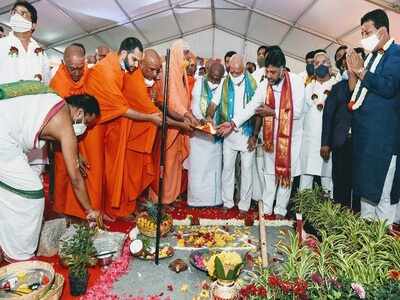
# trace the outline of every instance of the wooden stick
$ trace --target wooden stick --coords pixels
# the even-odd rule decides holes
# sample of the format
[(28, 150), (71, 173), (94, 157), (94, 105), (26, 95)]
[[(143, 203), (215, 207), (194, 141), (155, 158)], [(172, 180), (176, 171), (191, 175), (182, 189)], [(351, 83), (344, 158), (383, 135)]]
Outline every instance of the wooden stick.
[(167, 128), (168, 101), (168, 97), (169, 83), (168, 85), (169, 77), (170, 51), (170, 49), (167, 49), (166, 56), (166, 68), (164, 86), (163, 112), (162, 128), (161, 137), (160, 165), (160, 172), (159, 185), (158, 196), (157, 219), (156, 241), (155, 258), (155, 264), (158, 265), (159, 263), (159, 256), (161, 231), (162, 209), (162, 200), (164, 192), (164, 179), (165, 157), (166, 148)]
[(268, 266), (267, 244), (267, 236), (265, 223), (264, 216), (263, 205), (263, 201), (259, 200), (258, 204), (259, 212), (259, 220), (260, 240), (260, 248), (263, 268), (267, 268)]

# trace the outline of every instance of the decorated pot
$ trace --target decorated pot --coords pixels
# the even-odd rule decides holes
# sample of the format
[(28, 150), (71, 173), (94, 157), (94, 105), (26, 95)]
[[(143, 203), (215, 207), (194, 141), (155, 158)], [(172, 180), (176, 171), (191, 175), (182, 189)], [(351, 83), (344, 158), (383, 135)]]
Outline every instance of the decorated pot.
[(232, 280), (217, 280), (211, 284), (210, 289), (211, 299), (216, 300), (238, 300), (239, 298), (239, 291), (240, 289), (236, 281)]

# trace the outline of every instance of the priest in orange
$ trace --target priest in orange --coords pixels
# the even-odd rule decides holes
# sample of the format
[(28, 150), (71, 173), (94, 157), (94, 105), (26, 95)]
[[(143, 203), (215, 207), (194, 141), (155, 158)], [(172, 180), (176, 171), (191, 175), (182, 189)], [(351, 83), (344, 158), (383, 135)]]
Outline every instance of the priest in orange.
[[(184, 117), (184, 121), (192, 127), (198, 126), (199, 122), (190, 111), (190, 98), (189, 85), (186, 72), (187, 62), (191, 59), (191, 54), (189, 48), (182, 40), (178, 40), (172, 45), (171, 52), (169, 83), (169, 106), (168, 110)], [(169, 204), (175, 201), (181, 192), (182, 175), (183, 167), (183, 161), (187, 158), (189, 151), (188, 136), (176, 128), (168, 128), (166, 146), (166, 156), (165, 163), (163, 204)]]
[[(131, 120), (141, 121), (148, 124), (142, 124), (142, 129), (147, 133), (155, 130), (147, 123), (152, 123), (157, 126), (161, 125), (162, 120), (161, 113), (147, 102), (139, 97), (140, 93), (127, 84), (140, 79), (144, 86), (144, 81), (141, 75), (135, 73), (142, 58), (143, 46), (138, 39), (131, 37), (124, 40), (121, 44), (118, 53), (110, 53), (93, 68), (87, 83), (87, 93), (94, 95), (100, 104), (101, 116), (99, 122), (104, 129), (104, 136), (99, 139), (99, 148), (92, 148), (90, 152), (100, 152), (104, 159), (105, 211), (110, 216), (118, 217), (130, 215), (135, 209), (136, 195), (143, 187), (133, 187), (131, 191), (123, 182), (129, 181), (129, 176), (120, 176), (129, 171), (135, 168), (135, 163), (125, 167), (126, 154), (131, 134)], [(141, 141), (151, 144), (152, 139), (148, 136)], [(133, 136), (140, 133), (138, 128), (138, 131), (132, 132)], [(123, 90), (124, 82), (127, 87), (125, 93)], [(130, 106), (136, 102), (137, 107)], [(147, 147), (142, 145), (142, 150)], [(122, 187), (127, 188), (124, 192)], [(130, 93), (137, 93), (136, 96)], [(136, 83), (136, 87), (141, 86)], [(126, 99), (128, 94), (130, 99)]]
[[(76, 95), (85, 93), (85, 83), (89, 74), (89, 70), (85, 62), (85, 55), (84, 51), (80, 46), (72, 45), (65, 49), (63, 63), (59, 67), (55, 75), (49, 85), (63, 98), (73, 95)], [(56, 149), (54, 158), (55, 162), (54, 210), (59, 213), (81, 218), (85, 218), (86, 214), (75, 194), (68, 176), (63, 156), (60, 149)], [(88, 130), (78, 143), (80, 158), (80, 165), (83, 173), (91, 204), (94, 209), (99, 210), (102, 208), (102, 200), (101, 189), (98, 188), (102, 186), (102, 174), (98, 172), (98, 163), (94, 160), (90, 160), (91, 167), (85, 163), (85, 157), (87, 157), (88, 150), (94, 146), (92, 142), (96, 137), (96, 128)]]

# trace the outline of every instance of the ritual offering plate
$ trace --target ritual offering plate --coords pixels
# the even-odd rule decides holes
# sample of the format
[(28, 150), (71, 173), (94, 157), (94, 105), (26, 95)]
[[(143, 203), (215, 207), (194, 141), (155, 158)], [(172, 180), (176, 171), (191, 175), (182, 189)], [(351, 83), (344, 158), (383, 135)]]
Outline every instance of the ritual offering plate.
[(200, 131), (206, 133), (206, 134), (215, 135), (217, 134), (217, 130), (214, 127), (212, 123), (206, 123), (206, 124), (195, 127), (195, 129)]
[(207, 269), (206, 264), (208, 260), (211, 256), (212, 255), (210, 251), (207, 249), (199, 249), (201, 250), (196, 250), (192, 251), (189, 257), (189, 262), (197, 269), (203, 272), (206, 272), (207, 274)]
[(0, 298), (17, 299), (25, 300), (32, 299), (39, 299), (49, 290), (53, 282), (55, 274), (54, 275), (54, 270), (50, 264), (37, 261), (32, 262), (23, 262), (11, 264), (0, 269)]
[[(138, 258), (144, 260), (154, 260), (155, 258), (155, 248), (152, 244), (152, 243), (153, 242), (148, 239), (139, 239), (132, 241), (130, 245), (130, 250), (132, 254), (133, 255)], [(175, 253), (175, 251), (173, 247), (172, 247), (168, 244), (163, 244), (161, 245), (160, 246), (159, 259), (163, 259), (165, 258), (172, 257)]]

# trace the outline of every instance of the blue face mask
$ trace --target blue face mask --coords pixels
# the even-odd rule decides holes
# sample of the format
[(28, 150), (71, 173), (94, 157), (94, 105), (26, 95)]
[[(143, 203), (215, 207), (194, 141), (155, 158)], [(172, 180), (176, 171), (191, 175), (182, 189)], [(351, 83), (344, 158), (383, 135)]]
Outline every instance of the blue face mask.
[(318, 66), (315, 70), (315, 75), (320, 78), (324, 78), (325, 76), (329, 74), (329, 67), (328, 67), (325, 65), (322, 65)]
[(310, 63), (306, 65), (306, 69), (308, 76), (310, 76), (314, 75), (314, 64), (312, 63)]

